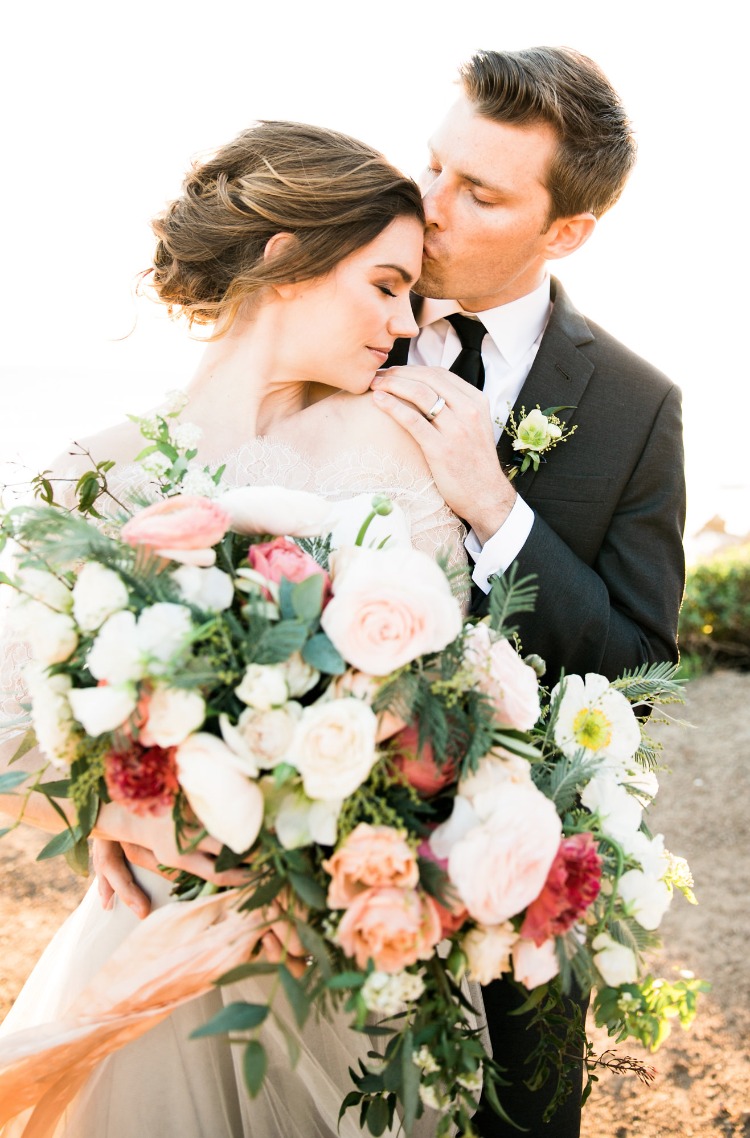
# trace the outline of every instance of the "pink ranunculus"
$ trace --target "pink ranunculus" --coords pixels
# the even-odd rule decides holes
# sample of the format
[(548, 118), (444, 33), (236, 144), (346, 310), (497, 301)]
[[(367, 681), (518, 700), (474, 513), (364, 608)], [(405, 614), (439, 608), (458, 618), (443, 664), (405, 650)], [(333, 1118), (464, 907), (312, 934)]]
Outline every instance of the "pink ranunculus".
[[(294, 583), (298, 583), (314, 575), (320, 575), (323, 579), (323, 604), (327, 601), (330, 591), (330, 579), (328, 573), (308, 554), (293, 542), (284, 537), (277, 537), (273, 541), (251, 545), (248, 552), (248, 560), (252, 568), (268, 580), (277, 583), (284, 577)], [(270, 600), (272, 595), (267, 591), (267, 595)]]
[(491, 813), (480, 823), (472, 825), (450, 848), (448, 860), (449, 876), (472, 917), (486, 926), (499, 924), (521, 913), (541, 892), (560, 843), (562, 826), (555, 805), (532, 784), (509, 783), (498, 789)]
[(501, 638), (494, 640), (487, 625), (480, 623), (471, 629), (466, 640), (466, 660), (475, 675), (477, 687), (492, 699), (497, 720), (500, 725), (525, 731), (533, 727), (540, 715), (539, 685), (535, 671), (522, 660), (509, 641)]
[(602, 864), (592, 833), (587, 832), (573, 835), (562, 840), (541, 893), (528, 907), (520, 932), (522, 937), (532, 940), (538, 946), (550, 938), (561, 935), (577, 921), (598, 896), (601, 884)]
[(531, 940), (520, 938), (514, 944), (511, 952), (514, 977), (518, 982), (531, 990), (551, 980), (559, 971), (559, 963), (557, 959), (554, 939), (547, 940), (538, 946)]
[(425, 796), (434, 795), (456, 780), (456, 770), (455, 763), (449, 760), (439, 767), (436, 761), (432, 747), (428, 741), (419, 750), (418, 743), (418, 728), (410, 724), (393, 739), (397, 749), (394, 758), (394, 762), (410, 784), (421, 794)]
[(391, 886), (412, 889), (418, 884), (419, 874), (416, 858), (403, 833), (388, 826), (359, 823), (331, 857), (321, 864), (332, 877), (328, 892), (328, 904), (333, 908), (346, 908), (366, 888)]
[(213, 564), (211, 548), (223, 538), (229, 529), (230, 519), (228, 512), (210, 499), (197, 496), (179, 495), (156, 503), (136, 513), (121, 529), (121, 538), (132, 546), (145, 546), (164, 556), (177, 560), (187, 559), (189, 563)]
[(176, 793), (179, 788), (175, 758), (175, 747), (163, 748), (156, 746), (144, 748), (132, 742), (127, 748), (111, 752), (105, 757), (104, 776), (110, 798), (125, 805), (131, 812), (141, 816), (163, 814), (172, 807)]
[(368, 889), (357, 896), (346, 911), (338, 927), (337, 938), (345, 953), (354, 959), (358, 968), (364, 969), (371, 958), (377, 971), (392, 973), (398, 972), (420, 960), (429, 960), (442, 936), (440, 916), (435, 901), (415, 890), (386, 887)]
[(383, 676), (423, 654), (440, 651), (458, 635), (463, 624), (460, 604), (452, 593), (447, 578), (435, 561), (423, 552), (399, 548), (378, 550), (357, 548), (342, 559), (340, 550), (333, 564), (333, 598), (326, 607), (321, 618), (322, 627), (346, 661), (356, 668), (373, 676)]

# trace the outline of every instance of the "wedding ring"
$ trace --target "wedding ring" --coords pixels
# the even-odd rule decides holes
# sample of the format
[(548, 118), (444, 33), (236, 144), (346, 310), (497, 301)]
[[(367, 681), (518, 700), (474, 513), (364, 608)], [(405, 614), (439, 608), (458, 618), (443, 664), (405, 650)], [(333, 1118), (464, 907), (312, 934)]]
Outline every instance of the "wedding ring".
[(426, 413), (426, 418), (433, 421), (445, 407), (446, 403), (445, 399), (441, 396), (438, 397), (433, 405)]

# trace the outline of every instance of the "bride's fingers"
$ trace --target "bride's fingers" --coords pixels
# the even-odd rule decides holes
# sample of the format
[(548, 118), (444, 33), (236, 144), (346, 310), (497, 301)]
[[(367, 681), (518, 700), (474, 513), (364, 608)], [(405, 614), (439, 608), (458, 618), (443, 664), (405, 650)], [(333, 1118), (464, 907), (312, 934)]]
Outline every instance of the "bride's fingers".
[(115, 896), (126, 905), (141, 919), (147, 917), (151, 909), (150, 900), (134, 880), (120, 843), (95, 838), (92, 844), (94, 869), (97, 876), (99, 894), (105, 909), (110, 909), (114, 903)]

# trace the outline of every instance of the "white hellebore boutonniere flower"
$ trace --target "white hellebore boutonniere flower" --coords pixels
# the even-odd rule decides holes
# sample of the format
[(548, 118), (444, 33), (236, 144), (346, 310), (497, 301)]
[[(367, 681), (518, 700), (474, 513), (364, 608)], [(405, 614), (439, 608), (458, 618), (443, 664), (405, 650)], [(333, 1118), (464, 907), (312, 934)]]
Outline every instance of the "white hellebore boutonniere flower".
[(566, 430), (566, 423), (557, 416), (557, 412), (564, 409), (576, 409), (562, 406), (547, 408), (544, 412), (538, 406), (526, 415), (525, 407), (521, 407), (521, 420), (517, 425), (512, 410), (504, 430), (513, 440), (513, 449), (517, 452), (516, 459), (517, 464), (508, 471), (510, 481), (519, 473), (523, 474), (531, 465), (536, 472), (545, 453), (559, 443), (564, 441), (574, 433), (576, 425)]

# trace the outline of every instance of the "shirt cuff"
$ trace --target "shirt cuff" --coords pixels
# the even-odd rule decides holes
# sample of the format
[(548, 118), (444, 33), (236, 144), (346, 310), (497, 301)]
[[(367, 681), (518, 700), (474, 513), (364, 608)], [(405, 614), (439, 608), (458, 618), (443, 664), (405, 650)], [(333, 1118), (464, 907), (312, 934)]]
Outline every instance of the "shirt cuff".
[(531, 531), (534, 520), (534, 510), (518, 495), (511, 511), (499, 530), (482, 546), (473, 530), (469, 531), (464, 542), (466, 550), (475, 563), (472, 578), (475, 584), (485, 593), (489, 593), (490, 587), (488, 579), (491, 575), (505, 572), (521, 551)]

